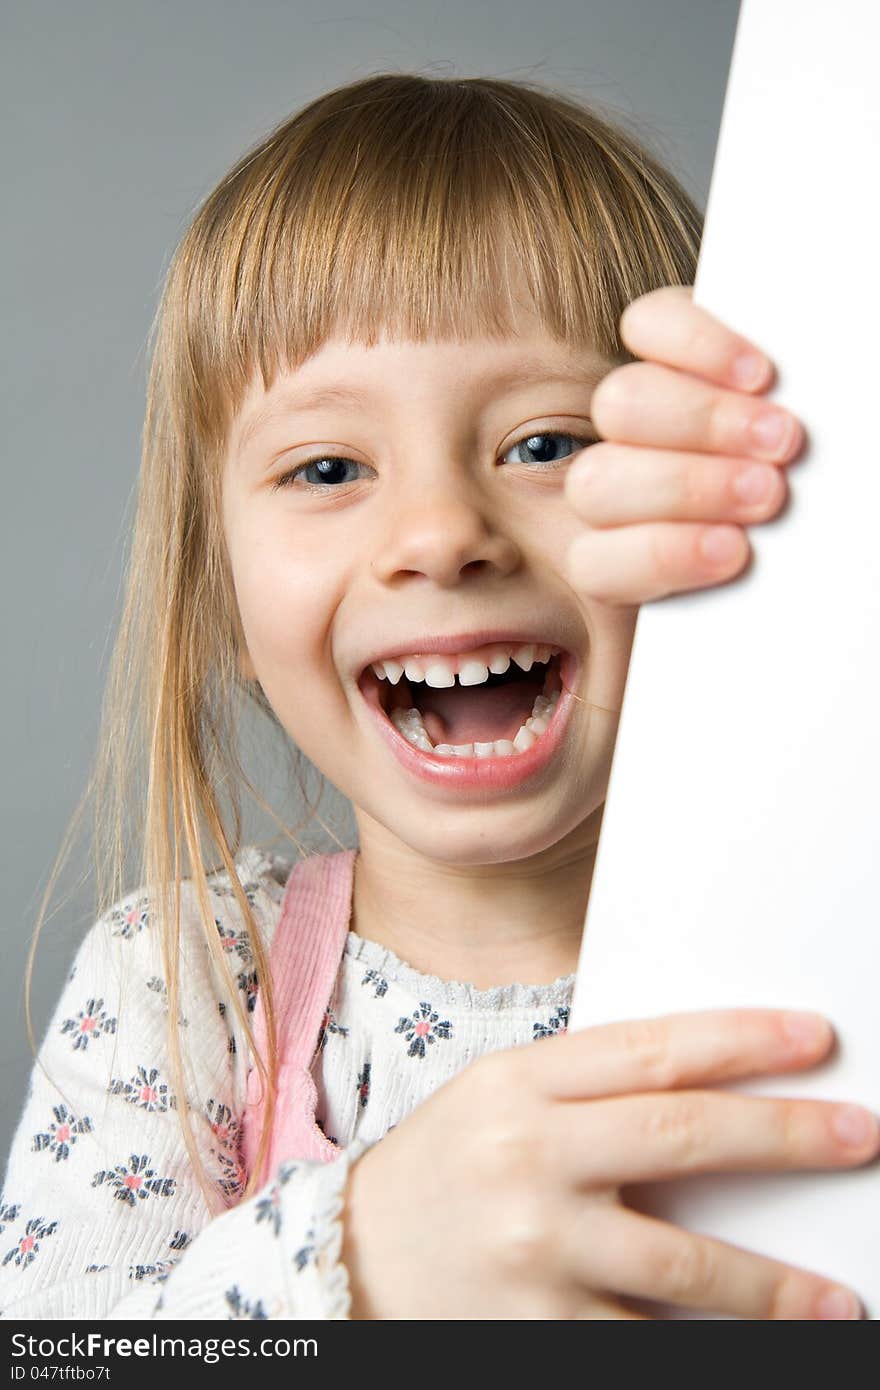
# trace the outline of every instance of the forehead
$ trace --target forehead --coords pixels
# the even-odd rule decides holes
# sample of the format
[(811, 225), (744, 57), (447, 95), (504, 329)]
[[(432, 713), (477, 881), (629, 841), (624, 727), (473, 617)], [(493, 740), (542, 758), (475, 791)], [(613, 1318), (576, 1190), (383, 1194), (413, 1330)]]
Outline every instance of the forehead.
[(254, 372), (231, 431), (230, 448), (239, 453), (264, 429), (283, 416), (308, 410), (366, 408), (399, 396), (410, 397), (415, 390), (448, 391), (465, 403), (555, 382), (589, 387), (609, 369), (611, 363), (594, 349), (580, 347), (555, 340), (539, 323), (531, 321), (515, 334), (427, 340), (393, 339), (384, 330), (372, 345), (334, 335), (297, 367), (281, 369), (267, 389), (258, 371)]

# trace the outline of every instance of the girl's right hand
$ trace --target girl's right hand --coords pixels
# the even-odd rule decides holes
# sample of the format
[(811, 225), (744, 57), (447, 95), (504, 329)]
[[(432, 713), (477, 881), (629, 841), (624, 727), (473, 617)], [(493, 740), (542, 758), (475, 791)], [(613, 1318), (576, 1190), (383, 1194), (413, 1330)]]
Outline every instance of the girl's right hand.
[(834, 1034), (825, 1019), (767, 1010), (732, 1010), (697, 1013), (583, 1029), (486, 1055), (444, 1084), (351, 1166), (346, 1194), (341, 1258), (349, 1273), (353, 1319), (560, 1320), (639, 1318), (617, 1299), (644, 1299), (746, 1319), (838, 1319), (864, 1316), (857, 1297), (820, 1276), (637, 1213), (621, 1202), (621, 1186), (704, 1173), (852, 1168), (868, 1162), (880, 1151), (880, 1127), (871, 1112), (850, 1105), (790, 1098), (762, 1098), (704, 1088), (755, 1075), (803, 1070), (827, 1056)]

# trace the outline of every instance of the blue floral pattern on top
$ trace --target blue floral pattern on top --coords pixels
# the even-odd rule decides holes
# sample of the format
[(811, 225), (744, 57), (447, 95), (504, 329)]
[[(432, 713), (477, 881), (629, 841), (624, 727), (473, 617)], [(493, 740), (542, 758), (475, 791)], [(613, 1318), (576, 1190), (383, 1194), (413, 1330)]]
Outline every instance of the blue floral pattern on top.
[(49, 1125), (46, 1131), (34, 1134), (32, 1146), (34, 1152), (42, 1152), (47, 1150), (52, 1153), (56, 1162), (67, 1159), (79, 1136), (91, 1132), (93, 1127), (91, 1119), (87, 1116), (77, 1119), (64, 1104), (53, 1107), (54, 1122)]
[(439, 1021), (439, 1014), (432, 1008), (432, 1004), (422, 1001), (409, 1017), (401, 1017), (394, 1030), (397, 1034), (403, 1033), (409, 1045), (407, 1056), (425, 1058), (427, 1046), (433, 1045), (438, 1038), (450, 1039), (453, 1034), (450, 1020)]
[(86, 1051), (91, 1040), (102, 1038), (106, 1035), (116, 1033), (117, 1019), (108, 1015), (104, 1008), (104, 998), (90, 998), (74, 1018), (69, 1018), (64, 1021), (61, 1028), (61, 1033), (74, 1035), (73, 1048), (78, 1051)]
[(566, 1032), (570, 1013), (569, 1009), (564, 1006), (559, 1006), (547, 1022), (536, 1021), (533, 1025), (533, 1036), (535, 1040)]

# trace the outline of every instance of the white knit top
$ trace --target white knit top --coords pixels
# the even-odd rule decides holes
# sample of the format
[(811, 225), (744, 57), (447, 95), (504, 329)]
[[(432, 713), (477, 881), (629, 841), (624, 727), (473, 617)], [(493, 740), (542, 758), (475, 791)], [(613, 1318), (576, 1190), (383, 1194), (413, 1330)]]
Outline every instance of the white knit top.
[[(181, 923), (181, 1029), (194, 1136), (207, 1170), (216, 1180), (226, 1207), (212, 1213), (195, 1179), (176, 1113), (166, 1038), (166, 991), (157, 929), (141, 890), (128, 895), (90, 929), (77, 954), (43, 1040), (8, 1161), (0, 1206), (0, 1316), (10, 1319), (232, 1319), (348, 1318), (350, 1305), (347, 1272), (339, 1259), (343, 1197), (348, 1167), (445, 1081), (479, 1056), (566, 1029), (575, 975), (541, 986), (514, 984), (486, 990), (421, 974), (379, 944), (349, 933), (311, 1071), (318, 1091), (317, 1119), (326, 1136), (341, 1147), (339, 1159), (328, 1163), (293, 1160), (281, 1164), (266, 1185), (247, 1201), (240, 1200), (246, 1177), (240, 1155), (240, 1127), (252, 1058), (235, 1012), (225, 1009), (214, 963), (204, 939), (190, 883), (184, 881)], [(271, 943), (291, 862), (250, 846), (235, 863), (267, 948)], [(253, 1009), (258, 988), (251, 949), (227, 874), (209, 878), (216, 925), (247, 1008)]]

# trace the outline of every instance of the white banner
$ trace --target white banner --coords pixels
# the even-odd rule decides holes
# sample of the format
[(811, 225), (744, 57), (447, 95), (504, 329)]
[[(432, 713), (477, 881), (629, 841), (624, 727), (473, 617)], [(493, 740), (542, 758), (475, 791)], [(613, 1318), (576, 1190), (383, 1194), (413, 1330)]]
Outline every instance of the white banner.
[[(880, 1111), (880, 541), (880, 80), (880, 6), (871, 0), (745, 0), (740, 13), (694, 299), (769, 353), (779, 378), (771, 396), (800, 416), (811, 440), (806, 453), (786, 470), (791, 496), (783, 514), (748, 531), (755, 558), (749, 572), (725, 585), (647, 605), (640, 610), (592, 887), (570, 1028), (705, 1007), (764, 1006), (818, 1010), (829, 1017), (840, 1035), (840, 1053), (819, 1069), (737, 1086), (752, 1093), (852, 1100)], [(673, 1221), (827, 1275), (856, 1289), (873, 1317), (880, 1315), (880, 1165), (844, 1172), (709, 1177), (653, 1186), (642, 1207)]]

